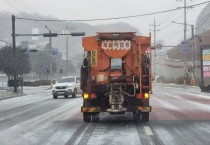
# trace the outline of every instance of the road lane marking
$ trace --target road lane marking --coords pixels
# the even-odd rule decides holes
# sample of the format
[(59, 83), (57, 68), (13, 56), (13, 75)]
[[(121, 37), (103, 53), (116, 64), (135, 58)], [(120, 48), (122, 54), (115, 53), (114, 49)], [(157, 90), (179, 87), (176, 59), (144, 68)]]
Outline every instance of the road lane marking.
[(149, 126), (144, 126), (144, 129), (146, 133), (148, 136), (152, 136), (153, 134)]

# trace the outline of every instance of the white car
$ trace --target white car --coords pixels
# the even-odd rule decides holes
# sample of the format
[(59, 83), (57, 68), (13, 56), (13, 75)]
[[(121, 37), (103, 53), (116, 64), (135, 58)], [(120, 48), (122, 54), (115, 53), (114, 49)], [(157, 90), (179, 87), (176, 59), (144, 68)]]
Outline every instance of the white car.
[(73, 99), (78, 93), (81, 93), (80, 84), (80, 78), (76, 76), (70, 76), (66, 77), (63, 77), (58, 80), (54, 86), (53, 84), (52, 90), (52, 94), (54, 99), (57, 99), (58, 96), (64, 96), (66, 98), (70, 95), (72, 95)]

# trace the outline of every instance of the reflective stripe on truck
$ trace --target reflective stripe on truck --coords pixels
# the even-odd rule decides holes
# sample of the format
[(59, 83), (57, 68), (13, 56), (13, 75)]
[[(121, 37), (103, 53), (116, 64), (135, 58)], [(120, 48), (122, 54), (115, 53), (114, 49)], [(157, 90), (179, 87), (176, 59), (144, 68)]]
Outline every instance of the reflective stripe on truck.
[(152, 108), (151, 106), (143, 107), (145, 106), (140, 106), (136, 109), (139, 111), (144, 112), (151, 112)]
[(81, 112), (101, 112), (101, 109), (97, 107), (81, 107)]

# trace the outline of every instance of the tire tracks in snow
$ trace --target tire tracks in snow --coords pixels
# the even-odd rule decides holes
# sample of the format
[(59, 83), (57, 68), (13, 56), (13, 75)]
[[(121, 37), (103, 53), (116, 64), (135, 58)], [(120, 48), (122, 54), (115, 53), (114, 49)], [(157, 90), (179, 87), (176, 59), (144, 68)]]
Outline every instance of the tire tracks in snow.
[(142, 145), (164, 145), (162, 141), (161, 140), (158, 135), (153, 128), (150, 123), (141, 123), (137, 122), (139, 123), (135, 123), (139, 137)]
[(98, 124), (94, 122), (92, 123), (83, 123), (74, 133), (66, 143), (65, 145), (72, 145), (76, 144), (77, 141), (79, 145), (85, 145), (87, 144), (89, 139), (90, 139), (92, 133), (95, 129), (95, 128), (97, 125)]

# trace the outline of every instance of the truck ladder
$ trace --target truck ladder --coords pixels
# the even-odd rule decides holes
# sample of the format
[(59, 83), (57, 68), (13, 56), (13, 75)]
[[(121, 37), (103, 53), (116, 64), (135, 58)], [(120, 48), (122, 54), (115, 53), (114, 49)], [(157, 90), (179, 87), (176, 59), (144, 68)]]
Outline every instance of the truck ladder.
[[(152, 93), (152, 80), (151, 65), (152, 58), (151, 57), (151, 48), (149, 45), (148, 47), (143, 53), (141, 49), (141, 44), (139, 44), (140, 61), (141, 62), (140, 69), (140, 90), (142, 93), (142, 89), (149, 89)], [(142, 82), (146, 80), (147, 80), (149, 81), (145, 83), (146, 82)], [(142, 69), (145, 68), (145, 70)], [(149, 70), (146, 70), (147, 69)], [(146, 72), (147, 71), (149, 72)]]

